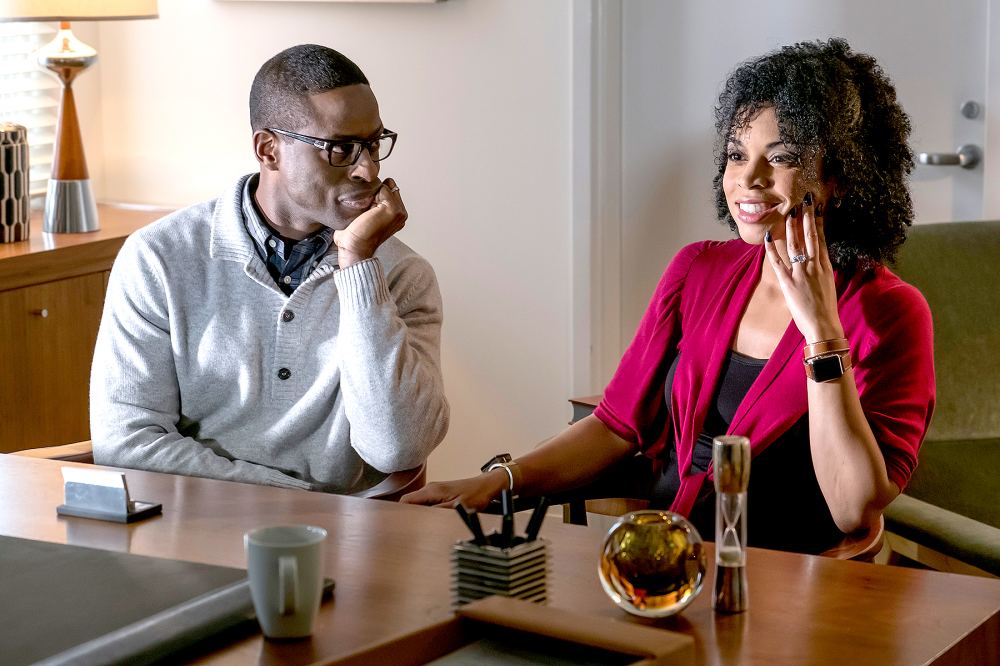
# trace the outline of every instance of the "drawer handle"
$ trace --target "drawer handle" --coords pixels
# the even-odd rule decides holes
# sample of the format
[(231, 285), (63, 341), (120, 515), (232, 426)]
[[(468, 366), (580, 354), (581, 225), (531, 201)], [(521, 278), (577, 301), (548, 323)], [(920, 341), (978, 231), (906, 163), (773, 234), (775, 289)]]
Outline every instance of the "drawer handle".
[(46, 318), (49, 316), (49, 312), (47, 308), (43, 308), (38, 310), (33, 310), (31, 313), (42, 318)]

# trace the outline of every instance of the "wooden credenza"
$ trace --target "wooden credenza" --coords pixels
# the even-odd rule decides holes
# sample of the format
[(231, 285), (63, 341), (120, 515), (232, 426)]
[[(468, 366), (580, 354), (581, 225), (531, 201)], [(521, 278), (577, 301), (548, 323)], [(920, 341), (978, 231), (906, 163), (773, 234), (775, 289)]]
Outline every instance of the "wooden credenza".
[(30, 240), (0, 246), (0, 452), (89, 440), (89, 374), (110, 268), (127, 235), (170, 212), (164, 209), (136, 209), (99, 204), (100, 231), (76, 234), (44, 234), (40, 212), (33, 217)]

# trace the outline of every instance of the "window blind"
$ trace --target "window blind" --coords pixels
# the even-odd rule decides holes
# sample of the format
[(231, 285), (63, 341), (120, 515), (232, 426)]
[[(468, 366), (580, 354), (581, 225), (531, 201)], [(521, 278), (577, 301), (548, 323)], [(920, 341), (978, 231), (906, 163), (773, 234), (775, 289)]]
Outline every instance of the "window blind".
[(32, 197), (41, 197), (45, 195), (51, 169), (60, 91), (60, 84), (56, 78), (41, 68), (35, 60), (34, 53), (42, 46), (53, 39), (57, 31), (57, 24), (27, 22), (23, 23), (0, 23), (0, 121), (10, 121), (24, 126), (28, 129), (30, 176), (30, 189)]

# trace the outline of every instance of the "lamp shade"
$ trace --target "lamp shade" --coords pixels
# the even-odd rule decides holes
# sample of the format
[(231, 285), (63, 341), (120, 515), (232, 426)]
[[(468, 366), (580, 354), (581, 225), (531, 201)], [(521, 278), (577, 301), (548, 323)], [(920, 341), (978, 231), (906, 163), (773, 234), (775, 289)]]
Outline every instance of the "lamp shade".
[(73, 21), (156, 18), (158, 13), (156, 0), (0, 0), (0, 21)]

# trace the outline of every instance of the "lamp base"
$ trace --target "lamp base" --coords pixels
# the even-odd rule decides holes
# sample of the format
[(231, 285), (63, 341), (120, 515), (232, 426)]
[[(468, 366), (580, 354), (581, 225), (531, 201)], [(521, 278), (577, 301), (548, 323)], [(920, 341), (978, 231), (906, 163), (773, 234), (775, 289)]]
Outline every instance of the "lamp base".
[(50, 233), (79, 233), (96, 231), (100, 228), (97, 211), (91, 188), (89, 179), (77, 180), (63, 180), (49, 179), (47, 197), (46, 195), (43, 231)]

